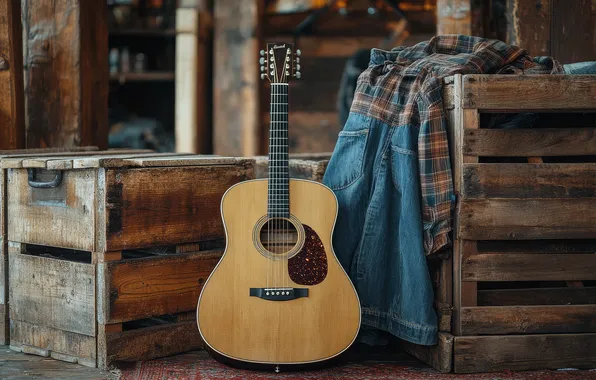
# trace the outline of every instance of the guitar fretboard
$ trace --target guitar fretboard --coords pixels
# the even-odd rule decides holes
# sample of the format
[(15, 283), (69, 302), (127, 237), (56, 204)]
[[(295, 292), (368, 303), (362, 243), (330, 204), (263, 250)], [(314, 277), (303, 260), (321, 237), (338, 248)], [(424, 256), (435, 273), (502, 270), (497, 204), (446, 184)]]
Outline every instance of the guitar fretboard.
[(268, 217), (289, 217), (289, 177), (288, 154), (288, 85), (285, 83), (271, 83), (270, 121), (269, 152), (269, 172), (268, 195)]

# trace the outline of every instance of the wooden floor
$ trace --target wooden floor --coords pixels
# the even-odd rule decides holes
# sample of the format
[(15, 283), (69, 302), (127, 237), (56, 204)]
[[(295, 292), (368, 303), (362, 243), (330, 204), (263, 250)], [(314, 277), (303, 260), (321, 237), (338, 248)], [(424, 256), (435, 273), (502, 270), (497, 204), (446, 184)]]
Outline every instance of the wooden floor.
[(0, 345), (0, 379), (21, 380), (44, 379), (86, 380), (115, 379), (119, 377), (114, 373), (99, 370), (95, 368), (89, 368), (81, 365), (68, 363), (38, 356), (19, 353), (9, 350), (8, 346), (4, 346)]

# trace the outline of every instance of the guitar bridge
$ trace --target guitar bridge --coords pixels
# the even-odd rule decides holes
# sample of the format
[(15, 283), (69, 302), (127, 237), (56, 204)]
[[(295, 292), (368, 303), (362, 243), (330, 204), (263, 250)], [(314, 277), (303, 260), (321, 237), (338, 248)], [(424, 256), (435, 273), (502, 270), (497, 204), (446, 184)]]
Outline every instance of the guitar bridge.
[(286, 301), (295, 299), (303, 297), (308, 297), (308, 288), (250, 288), (250, 296), (258, 297), (265, 300), (276, 301)]

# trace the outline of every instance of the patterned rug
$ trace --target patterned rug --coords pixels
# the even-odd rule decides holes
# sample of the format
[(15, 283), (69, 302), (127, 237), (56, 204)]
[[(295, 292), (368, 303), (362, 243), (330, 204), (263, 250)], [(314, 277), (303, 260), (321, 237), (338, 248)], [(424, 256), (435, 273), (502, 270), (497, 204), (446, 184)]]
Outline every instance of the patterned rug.
[(342, 380), (432, 380), (443, 379), (456, 380), (460, 379), (469, 380), (539, 380), (596, 379), (596, 370), (588, 371), (570, 370), (492, 373), (488, 374), (452, 375), (438, 373), (409, 357), (403, 357), (397, 360), (387, 361), (370, 360), (357, 363), (351, 362), (335, 367), (317, 371), (276, 373), (272, 372), (260, 372), (236, 369), (223, 365), (212, 359), (204, 352), (195, 352), (168, 358), (137, 363), (127, 368), (121, 367), (121, 380), (168, 380), (172, 379), (187, 380), (242, 380), (246, 379), (263, 380), (273, 379), (278, 380), (296, 380), (319, 379)]

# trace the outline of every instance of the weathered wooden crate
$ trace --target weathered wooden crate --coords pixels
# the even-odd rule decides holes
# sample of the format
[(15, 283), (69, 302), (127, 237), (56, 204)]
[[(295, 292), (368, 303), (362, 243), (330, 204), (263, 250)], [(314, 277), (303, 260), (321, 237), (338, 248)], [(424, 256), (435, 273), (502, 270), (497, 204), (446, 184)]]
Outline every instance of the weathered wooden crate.
[[(290, 178), (306, 179), (318, 182), (322, 182), (325, 171), (331, 157), (331, 153), (301, 153), (297, 154), (289, 154), (289, 174)], [(268, 178), (268, 160), (267, 156), (255, 156), (256, 166), (256, 178)]]
[[(7, 265), (8, 261), (7, 250), (6, 225), (6, 199), (5, 195), (6, 189), (6, 181), (5, 170), (0, 168), (0, 344), (9, 344), (8, 303), (8, 282)], [(76, 147), (74, 148), (53, 148), (39, 149), (17, 150), (8, 150), (0, 151), (0, 162), (3, 158), (12, 157), (34, 157), (40, 154), (44, 154), (57, 156), (67, 154), (98, 154), (98, 147)]]
[[(7, 158), (2, 161), (2, 166), (7, 169), (7, 210), (10, 216), (7, 223), (9, 241), (94, 252), (100, 262), (104, 254), (130, 249), (212, 240), (223, 236), (223, 227), (219, 211), (222, 195), (232, 185), (254, 177), (254, 161), (250, 159), (204, 156), (149, 153), (132, 157), (123, 155), (107, 156), (15, 159)], [(30, 183), (35, 180), (50, 183), (55, 180), (61, 185), (51, 188), (34, 188)]]
[[(548, 76), (457, 75), (446, 80), (445, 101), (449, 119), (453, 173), (458, 202), (454, 226), (455, 234), (453, 254), (453, 294), (452, 353), (434, 351), (434, 357), (453, 355), (453, 370), (458, 373), (571, 367), (596, 368), (596, 76)], [(529, 113), (550, 114), (539, 121), (550, 126), (536, 125), (531, 128), (507, 129), (486, 128), (492, 113)], [(582, 123), (575, 122), (577, 114), (582, 114)], [(549, 119), (561, 122), (555, 129)]]
[[(219, 207), (222, 196), (229, 187), (241, 181), (254, 178), (254, 159), (147, 153), (133, 156), (122, 154), (108, 156), (12, 158), (1, 160), (7, 171), (7, 235), (11, 245), (9, 257), (9, 281), (11, 341), (12, 348), (101, 367), (118, 360), (136, 360), (168, 355), (201, 346), (198, 337), (179, 339), (195, 330), (193, 315), (201, 284), (217, 261), (218, 252), (196, 253), (200, 246), (223, 246), (224, 232)], [(40, 187), (34, 183), (57, 183), (56, 187)], [(173, 323), (155, 326), (156, 318)]]
[(9, 242), (10, 336), (10, 349), (95, 367), (107, 368), (112, 362), (145, 360), (202, 348), (203, 344), (196, 326), (195, 309), (202, 286), (222, 255), (219, 249), (201, 251), (198, 245), (195, 252), (176, 253), (175, 249), (123, 251), (120, 257), (111, 261), (93, 263), (93, 253)]

